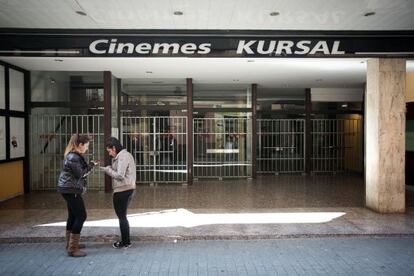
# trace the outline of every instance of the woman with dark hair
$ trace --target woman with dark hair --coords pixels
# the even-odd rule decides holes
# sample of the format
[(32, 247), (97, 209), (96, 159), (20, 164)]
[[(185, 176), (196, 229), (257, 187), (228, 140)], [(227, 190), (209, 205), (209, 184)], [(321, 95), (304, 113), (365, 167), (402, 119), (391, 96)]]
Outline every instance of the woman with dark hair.
[(83, 257), (87, 254), (79, 249), (84, 248), (84, 246), (79, 243), (80, 237), (80, 233), (87, 216), (82, 195), (86, 190), (86, 178), (94, 166), (98, 163), (91, 160), (88, 164), (82, 155), (88, 150), (90, 140), (88, 136), (75, 134), (71, 138), (64, 152), (64, 161), (63, 168), (59, 176), (57, 189), (59, 193), (61, 193), (67, 204), (68, 216), (66, 226), (66, 247), (69, 256), (76, 257)]
[(116, 214), (119, 220), (119, 223), (121, 235), (121, 241), (116, 241), (113, 245), (114, 248), (128, 248), (131, 244), (129, 223), (127, 217), (127, 208), (133, 196), (136, 186), (136, 165), (133, 157), (121, 144), (118, 139), (111, 137), (107, 140), (105, 147), (108, 153), (113, 159), (112, 166), (110, 165), (103, 168), (106, 174), (107, 174), (113, 178), (113, 203)]

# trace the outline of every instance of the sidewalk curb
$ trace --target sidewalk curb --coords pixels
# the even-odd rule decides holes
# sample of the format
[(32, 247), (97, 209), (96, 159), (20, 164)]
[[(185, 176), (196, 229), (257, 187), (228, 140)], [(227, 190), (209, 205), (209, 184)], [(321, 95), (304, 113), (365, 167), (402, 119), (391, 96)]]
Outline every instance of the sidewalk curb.
[[(389, 234), (379, 233), (366, 233), (364, 234), (303, 234), (281, 235), (237, 235), (215, 236), (214, 235), (208, 236), (153, 236), (131, 237), (132, 241), (140, 242), (153, 241), (169, 242), (186, 241), (209, 240), (213, 241), (218, 240), (266, 240), (289, 239), (334, 238), (342, 238), (365, 237), (377, 238), (378, 237), (384, 238), (389, 237), (414, 237), (414, 233), (393, 233)], [(12, 237), (10, 238), (0, 238), (0, 244), (23, 243), (51, 243), (64, 242), (66, 237)], [(87, 242), (109, 242), (117, 240), (118, 236), (82, 236), (80, 241)]]

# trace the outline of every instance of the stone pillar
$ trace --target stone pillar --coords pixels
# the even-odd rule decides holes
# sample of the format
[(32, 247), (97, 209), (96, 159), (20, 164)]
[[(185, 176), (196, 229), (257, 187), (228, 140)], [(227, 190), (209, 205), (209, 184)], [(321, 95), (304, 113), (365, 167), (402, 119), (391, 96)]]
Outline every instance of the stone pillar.
[(366, 206), (375, 211), (382, 213), (399, 213), (405, 211), (405, 80), (406, 64), (405, 59), (376, 58), (368, 60), (367, 71), (367, 86), (365, 107), (366, 109), (366, 132), (365, 148), (366, 168), (365, 180), (366, 184)]

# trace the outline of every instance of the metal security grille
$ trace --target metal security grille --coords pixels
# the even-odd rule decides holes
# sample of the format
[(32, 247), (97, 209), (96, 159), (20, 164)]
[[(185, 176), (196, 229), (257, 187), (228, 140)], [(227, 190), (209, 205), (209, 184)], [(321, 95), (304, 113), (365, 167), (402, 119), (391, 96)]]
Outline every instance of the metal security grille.
[(243, 118), (197, 118), (193, 120), (194, 134), (194, 149), (193, 153), (194, 161), (194, 178), (239, 178), (251, 176), (251, 142), (252, 136), (251, 125), (251, 119)]
[(180, 183), (187, 182), (187, 117), (121, 117), (121, 136), (123, 144), (134, 157), (137, 165), (137, 183)]
[(312, 156), (312, 172), (329, 172), (352, 171), (362, 171), (363, 158), (362, 151), (362, 144), (363, 142), (361, 134), (361, 119), (312, 119), (312, 139), (313, 143)]
[[(59, 174), (62, 168), (64, 150), (72, 134), (76, 133), (89, 135), (92, 139), (90, 142), (89, 149), (85, 155), (85, 160), (103, 160), (104, 149), (103, 134), (103, 115), (30, 115), (30, 166), (31, 164), (30, 175), (31, 189), (40, 191), (43, 190), (55, 190)], [(104, 177), (102, 172), (94, 170), (88, 177), (88, 189), (95, 190), (104, 190)]]
[(305, 156), (305, 119), (257, 119), (257, 141), (258, 145), (257, 154), (257, 167), (258, 173), (289, 173), (304, 172)]

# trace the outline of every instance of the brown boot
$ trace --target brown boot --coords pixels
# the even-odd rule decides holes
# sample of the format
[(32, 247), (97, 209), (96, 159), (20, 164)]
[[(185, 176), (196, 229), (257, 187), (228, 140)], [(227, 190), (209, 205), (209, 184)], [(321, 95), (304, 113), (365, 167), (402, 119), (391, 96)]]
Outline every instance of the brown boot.
[(69, 242), (68, 255), (74, 257), (83, 257), (87, 255), (87, 254), (79, 249), (78, 244), (79, 246), (80, 234), (75, 234), (71, 233), (70, 235)]
[[(69, 247), (69, 243), (70, 235), (71, 231), (70, 230), (66, 230), (66, 249), (67, 251)], [(85, 247), (85, 245), (80, 243), (79, 244), (79, 249), (84, 249)]]

